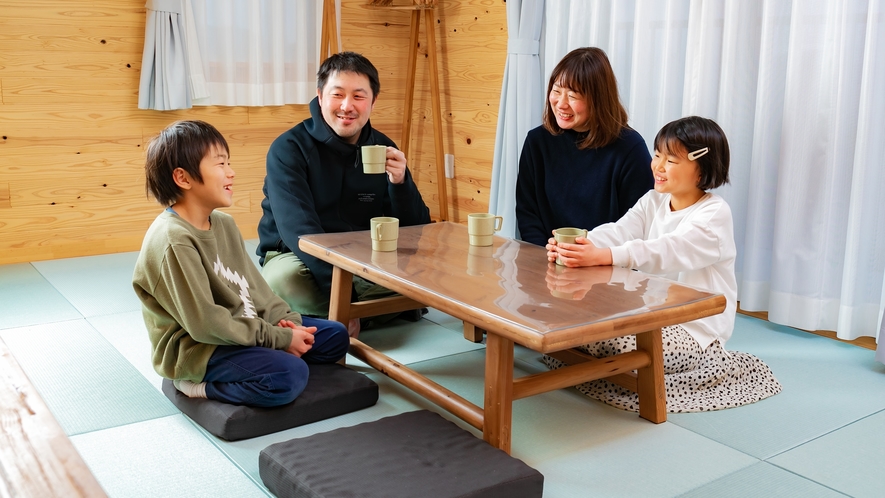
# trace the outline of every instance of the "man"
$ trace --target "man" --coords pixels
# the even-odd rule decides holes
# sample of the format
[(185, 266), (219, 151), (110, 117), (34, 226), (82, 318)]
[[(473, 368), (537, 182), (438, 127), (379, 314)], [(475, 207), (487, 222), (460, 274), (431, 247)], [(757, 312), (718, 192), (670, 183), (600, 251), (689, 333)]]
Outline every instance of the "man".
[[(284, 133), (274, 141), (268, 152), (262, 216), (258, 229), (260, 241), (258, 251), (263, 275), (275, 293), (284, 299), (293, 310), (307, 316), (324, 317), (328, 316), (332, 266), (298, 249), (298, 237), (306, 234), (368, 230), (371, 217), (388, 216), (399, 218), (401, 226), (430, 223), (429, 212), (408, 170), (405, 156), (388, 137), (370, 127), (369, 118), (380, 89), (378, 72), (368, 59), (354, 52), (343, 52), (331, 56), (322, 63), (318, 72), (317, 97), (309, 105), (311, 117)], [(368, 175), (363, 173), (360, 146), (387, 145), (386, 175)], [(394, 294), (386, 289), (355, 276), (351, 299), (363, 301)], [(360, 324), (357, 319), (348, 326), (352, 336), (358, 333)]]

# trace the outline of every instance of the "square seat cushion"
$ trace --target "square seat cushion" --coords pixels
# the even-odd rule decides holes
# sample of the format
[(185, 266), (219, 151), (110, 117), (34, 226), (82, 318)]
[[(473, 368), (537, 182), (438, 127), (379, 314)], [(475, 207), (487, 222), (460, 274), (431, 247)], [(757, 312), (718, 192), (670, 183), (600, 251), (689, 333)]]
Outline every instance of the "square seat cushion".
[(165, 395), (185, 414), (212, 434), (227, 441), (233, 441), (265, 435), (348, 413), (374, 405), (378, 398), (378, 387), (376, 383), (364, 375), (339, 364), (309, 364), (309, 378), (306, 388), (295, 401), (283, 406), (268, 408), (234, 405), (208, 399), (190, 398), (176, 389), (170, 380), (164, 379), (162, 389)]
[(370, 422), (271, 445), (260, 452), (259, 470), (262, 481), (277, 497), (480, 497), (542, 497), (544, 476), (523, 462), (492, 446), (433, 412), (422, 410), (384, 418)]

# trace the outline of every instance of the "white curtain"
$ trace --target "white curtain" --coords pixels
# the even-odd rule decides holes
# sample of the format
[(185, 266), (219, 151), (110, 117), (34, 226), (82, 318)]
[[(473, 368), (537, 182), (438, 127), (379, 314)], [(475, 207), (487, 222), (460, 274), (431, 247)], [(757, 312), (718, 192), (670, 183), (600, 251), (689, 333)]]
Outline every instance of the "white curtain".
[(308, 103), (315, 95), (322, 19), (323, 0), (148, 0), (142, 78), (139, 94), (139, 107), (164, 110), (188, 108), (192, 105), (261, 106)]
[(146, 24), (138, 107), (142, 109), (169, 110), (191, 108), (193, 99), (207, 96), (203, 77), (198, 45), (187, 40), (195, 40), (195, 29), (190, 0), (148, 0), (146, 4)]
[(539, 53), (539, 43), (543, 18), (544, 0), (510, 0), (506, 5), (508, 32), (508, 51), (502, 88), (492, 170), (489, 211), (503, 217), (501, 235), (512, 237), (516, 236), (515, 193), (519, 154), (526, 134), (540, 123), (545, 99), (545, 84), (542, 80)]
[[(691, 114), (714, 118), (727, 133), (731, 148), (731, 184), (718, 190), (733, 209), (738, 256), (739, 299), (744, 310), (769, 312), (770, 321), (810, 330), (835, 330), (841, 339), (879, 335), (885, 263), (885, 171), (885, 0), (571, 0), (547, 0), (541, 58), (544, 82), (562, 55), (579, 46), (598, 46), (608, 52), (617, 76), (621, 95), (634, 127), (651, 146), (655, 134), (666, 122)], [(493, 198), (513, 195), (512, 187), (498, 184), (503, 190), (492, 193)], [(502, 99), (501, 114), (515, 110), (513, 105)], [(515, 176), (516, 160), (504, 164)], [(518, 154), (522, 142), (511, 146), (510, 154)]]
[(198, 21), (196, 29), (202, 56), (209, 98), (195, 100), (194, 105), (261, 106), (308, 103), (316, 94), (316, 88), (323, 0), (191, 0), (194, 6), (194, 18)]

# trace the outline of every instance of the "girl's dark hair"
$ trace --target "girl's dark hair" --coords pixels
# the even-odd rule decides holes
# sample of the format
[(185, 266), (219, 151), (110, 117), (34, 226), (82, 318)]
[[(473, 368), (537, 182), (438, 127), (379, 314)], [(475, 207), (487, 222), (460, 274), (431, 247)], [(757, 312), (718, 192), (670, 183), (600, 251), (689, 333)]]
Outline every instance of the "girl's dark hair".
[(331, 75), (335, 73), (346, 72), (350, 72), (366, 76), (369, 81), (372, 94), (372, 101), (374, 102), (380, 92), (380, 82), (377, 70), (371, 62), (365, 57), (358, 53), (347, 51), (334, 54), (323, 61), (317, 73), (317, 88), (322, 91)]
[(146, 148), (146, 160), (145, 165), (146, 183), (145, 188), (147, 194), (154, 197), (160, 204), (169, 207), (179, 200), (182, 194), (180, 187), (174, 182), (173, 171), (177, 168), (181, 168), (197, 181), (201, 183), (200, 163), (213, 146), (223, 148), (229, 154), (229, 147), (223, 135), (213, 126), (203, 121), (177, 121), (170, 125), (149, 141)]
[(628, 118), (627, 113), (620, 101), (616, 79), (608, 58), (603, 50), (593, 47), (583, 47), (569, 52), (555, 67), (548, 81), (546, 110), (543, 115), (543, 127), (552, 134), (557, 135), (563, 132), (556, 122), (555, 111), (549, 103), (549, 96), (555, 83), (580, 94), (586, 103), (588, 112), (588, 134), (578, 145), (579, 149), (603, 147), (618, 138), (623, 129), (627, 127)]
[(689, 116), (668, 123), (657, 134), (654, 141), (654, 147), (656, 151), (677, 155), (683, 148), (686, 156), (708, 147), (708, 152), (695, 159), (700, 171), (699, 188), (706, 191), (720, 186), (729, 182), (729, 171), (730, 155), (728, 142), (725, 133), (715, 121), (697, 116)]

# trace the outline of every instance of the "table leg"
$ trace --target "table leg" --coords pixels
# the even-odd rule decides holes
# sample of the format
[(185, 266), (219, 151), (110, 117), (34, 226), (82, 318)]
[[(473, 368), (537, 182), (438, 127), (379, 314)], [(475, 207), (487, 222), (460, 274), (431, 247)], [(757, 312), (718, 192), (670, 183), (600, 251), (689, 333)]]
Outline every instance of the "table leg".
[(488, 333), (486, 349), (484, 410), (483, 437), (485, 441), (509, 454), (511, 449), (514, 352), (514, 342), (493, 333)]
[(646, 367), (637, 370), (637, 382), (639, 402), (639, 416), (655, 423), (665, 422), (667, 418), (666, 391), (664, 380), (662, 335), (660, 328), (650, 331), (636, 334), (637, 349), (647, 352), (651, 359), (651, 363)]
[(463, 324), (463, 334), (466, 339), (474, 343), (481, 343), (485, 332), (485, 330), (470, 323), (465, 321)]
[(353, 274), (338, 267), (333, 267), (329, 314), (329, 320), (337, 321), (347, 326), (350, 318), (350, 312), (352, 281)]

